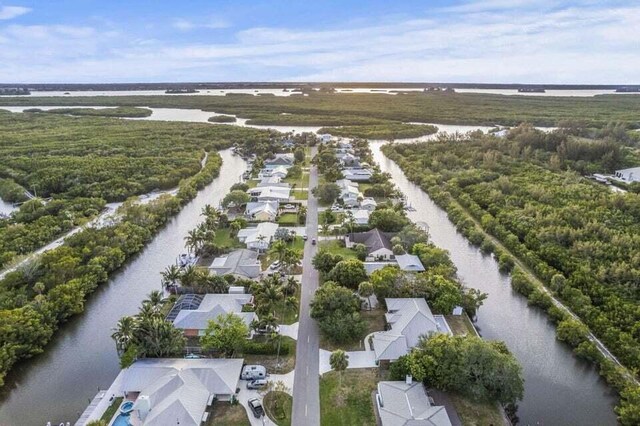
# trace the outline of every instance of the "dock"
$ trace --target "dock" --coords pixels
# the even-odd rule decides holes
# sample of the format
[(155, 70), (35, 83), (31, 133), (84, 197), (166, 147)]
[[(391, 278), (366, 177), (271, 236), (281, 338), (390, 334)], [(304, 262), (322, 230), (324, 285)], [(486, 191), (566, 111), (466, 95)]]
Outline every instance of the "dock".
[(107, 390), (99, 390), (98, 392), (91, 401), (74, 425), (75, 426), (83, 426), (87, 423), (89, 416), (93, 413), (97, 406), (102, 400), (106, 396)]

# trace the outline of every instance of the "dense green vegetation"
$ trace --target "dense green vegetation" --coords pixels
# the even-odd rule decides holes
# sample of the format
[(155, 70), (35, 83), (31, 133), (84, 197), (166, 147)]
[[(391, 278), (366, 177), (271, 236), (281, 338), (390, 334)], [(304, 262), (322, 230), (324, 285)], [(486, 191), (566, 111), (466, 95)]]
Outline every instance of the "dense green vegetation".
[(195, 108), (247, 118), (262, 117), (269, 113), (272, 117), (282, 113), (339, 117), (344, 116), (364, 117), (405, 122), (441, 123), (445, 124), (514, 125), (527, 121), (540, 126), (554, 126), (564, 120), (579, 120), (588, 125), (602, 127), (612, 121), (620, 121), (629, 126), (639, 127), (640, 96), (608, 95), (592, 97), (505, 96), (501, 95), (465, 93), (408, 93), (395, 95), (343, 93), (339, 94), (313, 92), (306, 96), (279, 97), (273, 96), (149, 96), (103, 97), (0, 98), (0, 105), (105, 106), (137, 106)]
[(217, 116), (213, 116), (208, 119), (209, 122), (216, 123), (234, 123), (237, 121), (236, 117), (232, 116), (224, 115), (221, 115)]
[(114, 108), (57, 108), (46, 110), (35, 108), (26, 110), (23, 112), (32, 113), (62, 114), (66, 115), (79, 116), (91, 116), (114, 117), (140, 118), (151, 116), (152, 111), (146, 108), (134, 107), (116, 107)]
[(272, 125), (295, 126), (341, 126), (352, 125), (354, 126), (365, 125), (369, 126), (387, 123), (389, 120), (374, 118), (364, 117), (352, 115), (330, 115), (290, 113), (279, 114), (253, 114), (246, 124), (257, 125)]
[(20, 185), (11, 179), (0, 179), (0, 198), (4, 201), (13, 203), (18, 202), (26, 201), (27, 197), (25, 194), (25, 189)]
[[(501, 267), (508, 272), (515, 265), (509, 254), (497, 247), (484, 235), (483, 231), (495, 237), (541, 279), (556, 296), (578, 315), (621, 361), (633, 371), (640, 369), (640, 261), (637, 255), (640, 248), (640, 200), (639, 195), (614, 193), (604, 186), (593, 183), (576, 172), (607, 171), (629, 164), (637, 164), (636, 154), (613, 140), (578, 139), (565, 128), (547, 135), (524, 126), (512, 131), (505, 140), (477, 134), (464, 138), (449, 138), (427, 144), (386, 146), (383, 151), (403, 168), (408, 177), (429, 193), (436, 202), (448, 211), (451, 219), (470, 240), (487, 251), (494, 251)], [(610, 361), (603, 358), (586, 335), (586, 328), (569, 327), (575, 323), (565, 323), (568, 315), (553, 305), (549, 296), (538, 290), (517, 267), (511, 280), (515, 289), (529, 298), (530, 302), (548, 311), (554, 320), (563, 324), (558, 331), (559, 338), (574, 346), (578, 355), (598, 363), (604, 376), (623, 395), (622, 404), (617, 410), (624, 424), (634, 424), (626, 416), (638, 406), (636, 385)], [(579, 337), (572, 337), (568, 330), (575, 331)]]
[(381, 139), (388, 140), (397, 139), (414, 138), (437, 133), (437, 127), (430, 125), (420, 125), (400, 123), (389, 123), (387, 124), (361, 126), (326, 127), (320, 128), (319, 133), (327, 133), (336, 136), (354, 138)]

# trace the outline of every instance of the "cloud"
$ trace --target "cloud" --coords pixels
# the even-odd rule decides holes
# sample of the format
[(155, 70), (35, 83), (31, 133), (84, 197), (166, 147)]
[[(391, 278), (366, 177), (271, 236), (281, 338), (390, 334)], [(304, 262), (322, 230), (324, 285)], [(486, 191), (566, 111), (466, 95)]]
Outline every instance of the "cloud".
[(195, 30), (220, 27), (227, 24), (213, 19), (198, 21), (179, 19), (173, 22), (175, 29), (194, 32), (187, 37), (169, 39), (161, 30), (146, 29), (143, 34), (134, 34), (128, 29), (53, 25), (11, 26), (0, 29), (0, 62), (4, 65), (0, 71), (0, 81), (13, 81), (19, 75), (22, 82), (57, 81), (237, 81), (241, 80), (402, 81), (573, 83), (630, 83), (640, 80), (640, 59), (635, 28), (640, 28), (640, 6), (624, 5), (603, 7), (595, 2), (536, 8), (530, 0), (510, 2), (515, 7), (503, 8), (504, 0), (491, 0), (482, 9), (479, 1), (456, 6), (467, 8), (452, 10), (437, 9), (411, 19), (359, 21), (358, 25), (324, 25), (322, 29), (286, 27), (256, 27), (234, 32), (220, 32), (224, 42), (217, 36), (203, 37)]
[(31, 12), (32, 9), (30, 8), (18, 6), (0, 6), (0, 20), (10, 20), (25, 14)]
[(217, 18), (210, 19), (204, 22), (195, 22), (185, 19), (180, 18), (174, 20), (172, 24), (173, 27), (181, 31), (189, 31), (197, 29), (221, 29), (228, 28), (232, 25), (229, 22), (223, 19)]

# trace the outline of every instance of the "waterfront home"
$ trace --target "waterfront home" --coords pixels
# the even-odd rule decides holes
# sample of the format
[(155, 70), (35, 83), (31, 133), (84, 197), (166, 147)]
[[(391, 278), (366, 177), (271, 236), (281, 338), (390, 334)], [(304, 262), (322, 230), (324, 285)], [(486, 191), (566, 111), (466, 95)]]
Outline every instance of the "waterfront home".
[(442, 315), (434, 316), (424, 298), (386, 298), (385, 303), (387, 307), (385, 318), (390, 330), (378, 332), (373, 335), (373, 344), (376, 360), (380, 362), (387, 362), (394, 361), (406, 354), (419, 343), (420, 337), (435, 333), (445, 333), (452, 334), (447, 322)]
[(366, 261), (375, 261), (390, 260), (394, 258), (392, 247), (391, 238), (396, 234), (383, 232), (376, 229), (365, 232), (347, 234), (345, 242), (347, 248), (352, 248), (356, 244), (364, 244), (367, 249)]
[(343, 153), (345, 154), (335, 155), (337, 156), (340, 163), (343, 167), (352, 168), (360, 168), (360, 159), (356, 156), (350, 153)]
[[(126, 419), (117, 411), (118, 418), (111, 424), (119, 425), (124, 424), (151, 426), (163, 426), (169, 424), (178, 424), (182, 426), (198, 426), (209, 421), (213, 401), (230, 401), (235, 394), (244, 360), (239, 359), (154, 359), (138, 359), (129, 367), (121, 371), (109, 390), (111, 394), (126, 399), (121, 407), (130, 413)], [(107, 407), (105, 403), (90, 416), (90, 420), (98, 420)]]
[(291, 190), (287, 185), (286, 187), (280, 186), (270, 185), (268, 186), (259, 186), (251, 188), (247, 191), (250, 196), (256, 201), (261, 202), (274, 201), (281, 202), (285, 202), (289, 200), (291, 196), (290, 194)]
[(402, 255), (395, 255), (395, 259), (399, 267), (402, 271), (411, 272), (424, 272), (425, 270), (423, 265), (418, 256), (410, 254), (404, 254)]
[(288, 169), (283, 166), (277, 166), (273, 168), (264, 168), (259, 171), (258, 175), (258, 179), (262, 180), (266, 178), (277, 177), (283, 180), (288, 174)]
[(340, 193), (339, 197), (343, 202), (343, 204), (350, 207), (354, 207), (358, 205), (360, 199), (363, 197), (358, 188), (358, 184), (350, 181), (346, 179), (341, 179), (336, 181), (336, 183), (340, 189)]
[(202, 336), (207, 328), (210, 321), (216, 321), (218, 317), (231, 313), (238, 315), (249, 328), (252, 322), (259, 319), (254, 312), (243, 312), (243, 306), (252, 303), (254, 297), (250, 294), (185, 294), (179, 298), (167, 316), (167, 320), (172, 322), (175, 327), (183, 330), (185, 336), (190, 337)]
[(367, 210), (361, 209), (357, 209), (347, 213), (347, 219), (345, 219), (345, 224), (349, 224), (350, 220), (349, 219), (349, 213), (352, 217), (355, 225), (364, 226), (368, 225), (369, 219), (371, 212)]
[(264, 160), (264, 168), (269, 169), (274, 169), (280, 166), (288, 169), (293, 166), (295, 161), (293, 153), (278, 153), (280, 154), (275, 154), (274, 158)]
[(274, 221), (277, 217), (279, 205), (278, 201), (269, 201), (265, 202), (251, 202), (247, 203), (246, 207), (245, 214), (248, 218), (252, 220), (263, 221)]
[(376, 209), (377, 205), (377, 203), (374, 198), (368, 197), (364, 197), (360, 202), (360, 208), (372, 212)]
[(382, 381), (377, 384), (376, 406), (382, 426), (452, 426), (451, 422), (444, 406), (436, 406), (428, 395), (422, 383), (413, 381), (409, 375), (405, 381)]
[(368, 169), (360, 168), (354, 168), (352, 169), (343, 169), (342, 172), (344, 178), (355, 182), (365, 182), (370, 180), (373, 175), (372, 171)]
[(279, 227), (279, 224), (268, 222), (262, 222), (256, 227), (247, 228), (241, 229), (238, 233), (238, 238), (240, 242), (245, 243), (248, 249), (256, 250), (262, 252), (267, 250), (274, 238), (274, 236)]
[(614, 174), (615, 178), (621, 181), (626, 182), (640, 182), (640, 167), (636, 167), (632, 168), (624, 169), (620, 170), (616, 170)]
[(215, 258), (208, 268), (211, 272), (217, 275), (231, 275), (237, 278), (248, 279), (253, 279), (258, 278), (261, 272), (261, 264), (258, 258), (258, 254), (255, 250), (239, 249), (227, 254)]

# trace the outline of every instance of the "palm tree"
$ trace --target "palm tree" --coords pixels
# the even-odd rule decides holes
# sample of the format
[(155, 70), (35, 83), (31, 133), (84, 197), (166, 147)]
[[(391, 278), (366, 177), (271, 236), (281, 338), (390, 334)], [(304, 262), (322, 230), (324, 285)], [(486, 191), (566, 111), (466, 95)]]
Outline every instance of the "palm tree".
[(288, 296), (294, 295), (298, 287), (298, 283), (296, 280), (293, 276), (289, 276), (286, 281), (282, 283), (281, 288), (283, 293)]
[(180, 353), (184, 348), (185, 340), (181, 330), (175, 328), (172, 323), (160, 318), (151, 317), (141, 320), (135, 335), (135, 342), (142, 356), (153, 357), (163, 357), (174, 356)]
[(293, 268), (299, 264), (302, 256), (300, 251), (293, 249), (288, 248), (285, 252), (282, 261), (286, 272), (290, 273)]
[(359, 284), (358, 289), (358, 294), (362, 297), (366, 297), (368, 302), (368, 309), (371, 310), (371, 305), (370, 296), (374, 294), (374, 289), (373, 285), (369, 282), (368, 281), (364, 281)]
[(282, 263), (284, 263), (284, 260), (287, 254), (288, 247), (287, 243), (283, 240), (278, 240), (274, 242), (269, 250), (269, 255), (275, 258)]
[(272, 313), (275, 315), (277, 306), (284, 296), (280, 288), (280, 281), (276, 276), (271, 279), (263, 281), (262, 285), (256, 288), (258, 291), (254, 293), (254, 295), (259, 310), (264, 313)]
[(143, 305), (148, 305), (155, 310), (159, 312), (162, 305), (164, 301), (163, 299), (164, 299), (162, 292), (158, 290), (153, 290), (150, 294), (149, 292), (148, 298), (143, 301)]
[(136, 318), (129, 316), (125, 316), (120, 319), (117, 324), (111, 336), (115, 342), (118, 353), (121, 354), (125, 351), (129, 343), (132, 341), (136, 327)]
[(349, 364), (349, 357), (344, 350), (339, 349), (331, 353), (330, 360), (330, 365), (332, 369), (336, 370), (339, 374), (339, 385), (341, 388), (342, 376), (344, 370), (346, 370)]
[(230, 235), (233, 237), (235, 237), (238, 233), (242, 226), (240, 222), (236, 220), (234, 220), (230, 225)]
[(355, 225), (355, 219), (353, 215), (352, 211), (348, 211), (347, 214), (347, 218), (346, 220), (348, 228), (350, 233), (353, 233), (353, 228)]
[(181, 275), (180, 268), (176, 265), (170, 265), (161, 273), (162, 277), (162, 282), (165, 287), (171, 286), (175, 286)]
[(192, 251), (197, 252), (201, 246), (203, 242), (204, 237), (198, 228), (190, 230), (185, 238), (185, 244), (187, 248), (190, 252)]
[(180, 281), (181, 285), (185, 287), (189, 287), (193, 285), (197, 281), (198, 277), (198, 268), (193, 265), (187, 265), (182, 272), (180, 277)]

